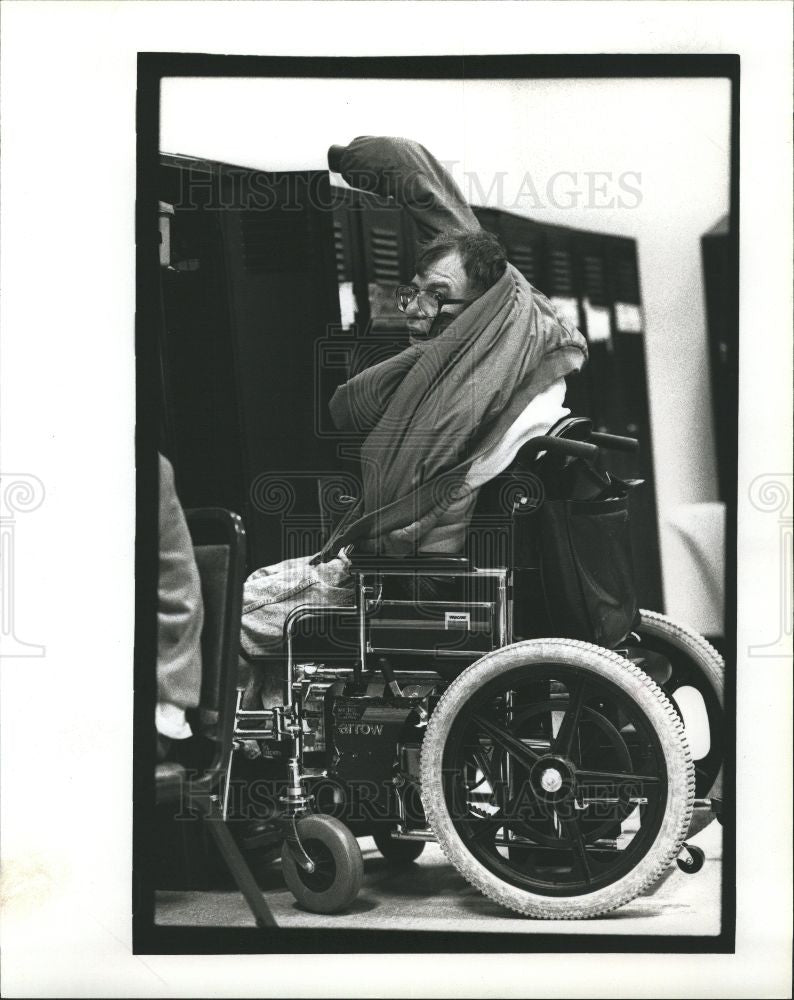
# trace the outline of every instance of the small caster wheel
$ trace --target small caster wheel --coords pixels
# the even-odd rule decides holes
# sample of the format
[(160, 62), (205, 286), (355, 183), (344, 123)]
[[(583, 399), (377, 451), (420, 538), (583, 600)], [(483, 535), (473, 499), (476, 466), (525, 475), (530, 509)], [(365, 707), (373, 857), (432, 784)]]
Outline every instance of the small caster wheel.
[(348, 827), (334, 817), (323, 815), (307, 815), (296, 821), (297, 833), (303, 849), (315, 865), (314, 871), (308, 872), (298, 864), (289, 843), (285, 842), (282, 849), (282, 869), (286, 883), (300, 905), (311, 912), (327, 914), (340, 912), (348, 907), (358, 895), (363, 879), (363, 861), (358, 843)]
[(373, 835), (376, 847), (381, 854), (387, 861), (396, 866), (400, 866), (412, 863), (420, 856), (426, 844), (422, 841), (399, 840), (391, 838), (388, 831), (381, 831)]
[(677, 864), (680, 870), (686, 874), (695, 874), (703, 868), (705, 861), (705, 854), (703, 850), (696, 846), (688, 845), (684, 845), (683, 856), (677, 857)]

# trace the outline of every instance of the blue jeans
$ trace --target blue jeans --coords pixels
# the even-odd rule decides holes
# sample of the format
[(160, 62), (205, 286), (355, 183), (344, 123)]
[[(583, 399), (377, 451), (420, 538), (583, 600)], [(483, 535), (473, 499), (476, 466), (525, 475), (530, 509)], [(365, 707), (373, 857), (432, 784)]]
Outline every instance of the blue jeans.
[(241, 644), (246, 655), (254, 656), (278, 653), (282, 647), (284, 624), (289, 613), (299, 606), (351, 606), (355, 600), (354, 580), (349, 571), (351, 562), (344, 552), (325, 563), (311, 564), (312, 556), (298, 557), (256, 570), (244, 584)]

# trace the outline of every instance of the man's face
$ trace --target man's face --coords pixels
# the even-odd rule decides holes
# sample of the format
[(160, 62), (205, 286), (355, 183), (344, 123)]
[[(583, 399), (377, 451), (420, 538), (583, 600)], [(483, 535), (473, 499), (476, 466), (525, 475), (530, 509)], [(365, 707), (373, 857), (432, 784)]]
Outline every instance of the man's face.
[(470, 284), (460, 255), (457, 251), (453, 251), (430, 265), (422, 275), (416, 274), (411, 283), (420, 290), (436, 292), (444, 298), (468, 300), (465, 304), (443, 306), (437, 320), (433, 323), (433, 317), (424, 316), (415, 299), (407, 306), (406, 313), (410, 344), (424, 343), (427, 339), (432, 324), (433, 339), (442, 332), (467, 306), (470, 300), (476, 299), (480, 295)]

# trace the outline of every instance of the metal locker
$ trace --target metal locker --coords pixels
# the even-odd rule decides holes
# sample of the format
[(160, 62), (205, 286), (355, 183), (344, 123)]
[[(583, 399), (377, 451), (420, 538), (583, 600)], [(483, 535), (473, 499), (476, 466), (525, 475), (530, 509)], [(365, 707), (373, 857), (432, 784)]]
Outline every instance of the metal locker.
[(176, 439), (173, 457), (183, 506), (222, 505), (240, 513), (246, 522), (251, 567), (276, 562), (313, 539), (320, 546), (316, 476), (336, 469), (335, 442), (317, 423), (335, 386), (322, 383), (317, 366), (317, 349), (340, 321), (330, 190), (327, 172), (264, 173), (206, 160), (164, 156), (161, 161), (161, 199), (173, 205), (174, 271), (163, 271), (164, 311), (164, 401)]

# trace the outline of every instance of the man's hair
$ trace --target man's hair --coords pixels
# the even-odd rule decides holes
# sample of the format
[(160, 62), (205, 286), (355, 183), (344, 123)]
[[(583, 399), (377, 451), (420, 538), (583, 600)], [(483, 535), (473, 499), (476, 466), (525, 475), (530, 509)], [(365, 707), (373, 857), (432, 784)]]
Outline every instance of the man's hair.
[(505, 249), (496, 235), (485, 230), (474, 231), (456, 230), (447, 230), (442, 232), (420, 248), (416, 261), (416, 272), (421, 275), (425, 273), (429, 267), (451, 252), (459, 253), (463, 263), (465, 272), (473, 288), (481, 295), (496, 283), (506, 270), (507, 262)]

